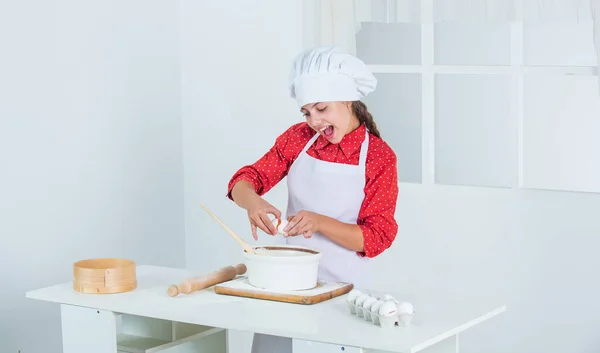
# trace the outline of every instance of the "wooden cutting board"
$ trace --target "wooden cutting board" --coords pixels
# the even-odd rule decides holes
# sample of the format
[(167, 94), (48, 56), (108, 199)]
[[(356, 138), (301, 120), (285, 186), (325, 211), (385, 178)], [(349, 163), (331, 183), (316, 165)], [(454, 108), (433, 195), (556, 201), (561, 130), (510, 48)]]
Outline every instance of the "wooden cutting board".
[(322, 302), (345, 294), (349, 292), (353, 289), (353, 285), (348, 283), (328, 282), (319, 282), (316, 288), (299, 291), (286, 291), (276, 292), (254, 287), (250, 285), (246, 276), (244, 276), (233, 280), (219, 284), (214, 287), (214, 291), (219, 294), (237, 296), (258, 299), (277, 301), (298, 304), (309, 305)]

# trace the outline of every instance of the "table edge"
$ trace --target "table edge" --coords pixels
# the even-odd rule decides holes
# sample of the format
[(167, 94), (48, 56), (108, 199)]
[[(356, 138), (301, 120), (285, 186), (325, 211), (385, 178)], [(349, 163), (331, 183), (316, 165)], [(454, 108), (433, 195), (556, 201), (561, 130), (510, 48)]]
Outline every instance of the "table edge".
[(468, 321), (458, 326), (421, 343), (417, 344), (411, 348), (411, 353), (415, 353), (420, 351), (444, 340), (451, 337), (463, 332), (470, 328), (489, 320), (498, 315), (505, 312), (507, 309), (507, 305), (503, 305), (488, 312)]

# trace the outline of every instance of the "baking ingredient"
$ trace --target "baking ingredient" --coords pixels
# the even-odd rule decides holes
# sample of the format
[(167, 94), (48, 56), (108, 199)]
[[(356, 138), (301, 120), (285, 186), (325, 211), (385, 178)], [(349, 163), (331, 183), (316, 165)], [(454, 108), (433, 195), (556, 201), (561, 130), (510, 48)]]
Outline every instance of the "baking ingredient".
[(380, 325), (383, 327), (393, 327), (397, 321), (397, 308), (396, 303), (392, 300), (387, 300), (380, 306), (379, 311), (379, 315)]
[(272, 222), (276, 229), (278, 234), (282, 235), (287, 236), (287, 232), (284, 231), (285, 227), (288, 225), (288, 221), (284, 219), (283, 220), (277, 219), (273, 219)]
[(378, 299), (377, 301), (372, 304), (370, 309), (372, 313), (378, 314), (379, 312), (379, 310), (383, 303), (385, 303), (385, 300), (381, 299)]
[(346, 299), (347, 305), (349, 309), (351, 314), (357, 314), (356, 308), (355, 306), (355, 302), (358, 297), (363, 294), (361, 291), (356, 289), (352, 289), (348, 294)]
[(362, 306), (363, 310), (363, 315), (366, 321), (367, 320), (371, 320), (371, 311), (370, 309), (373, 304), (379, 300), (375, 297), (369, 297), (364, 301)]
[(270, 254), (270, 250), (262, 247), (257, 247), (255, 248), (254, 248), (256, 256), (257, 255), (268, 255)]
[(381, 299), (385, 301), (393, 301), (397, 302), (395, 298), (392, 296), (388, 294), (384, 294), (386, 295), (383, 295)]
[(363, 317), (364, 312), (362, 306), (365, 300), (369, 298), (371, 296), (367, 294), (362, 294), (358, 296), (355, 302), (356, 310), (358, 318), (359, 317)]
[(304, 251), (289, 249), (276, 249), (278, 248), (268, 249), (263, 247), (259, 247), (255, 249), (257, 255), (261, 255), (275, 257), (296, 257), (309, 256), (314, 255), (313, 253)]
[(348, 294), (346, 300), (349, 309), (351, 313), (352, 314), (356, 314), (355, 304), (355, 300), (362, 294), (364, 294), (362, 292), (356, 289), (352, 289)]
[(378, 316), (379, 310), (382, 304), (386, 302), (380, 298), (379, 300), (372, 304), (370, 309), (371, 313), (371, 319), (373, 322), (373, 323), (378, 325), (379, 323), (379, 318)]
[(362, 292), (356, 289), (353, 289), (348, 293), (347, 298), (347, 302), (354, 304), (356, 299), (361, 295), (363, 294)]
[(411, 303), (407, 302), (402, 302), (397, 305), (398, 316), (398, 320), (399, 324), (405, 326), (409, 325), (412, 320), (414, 312), (414, 309)]
[(396, 304), (392, 301), (387, 300), (380, 307), (378, 312), (380, 316), (385, 317), (393, 316), (397, 315), (397, 308)]
[(414, 313), (414, 309), (411, 303), (407, 302), (403, 302), (397, 305), (397, 311), (399, 315), (403, 315), (406, 314), (411, 315)]
[(366, 299), (370, 297), (370, 295), (363, 293), (358, 296), (355, 301), (355, 305), (359, 307), (362, 307), (362, 305)]
[(369, 296), (371, 297), (366, 298), (362, 305), (362, 306), (365, 310), (369, 310), (370, 312), (370, 307), (376, 302), (377, 302), (378, 299), (375, 297)]

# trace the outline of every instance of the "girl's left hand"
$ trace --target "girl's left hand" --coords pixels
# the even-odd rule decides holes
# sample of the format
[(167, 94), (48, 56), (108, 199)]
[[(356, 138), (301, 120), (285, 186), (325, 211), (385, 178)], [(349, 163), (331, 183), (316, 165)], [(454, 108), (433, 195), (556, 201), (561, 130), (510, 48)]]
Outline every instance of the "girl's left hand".
[(317, 232), (319, 227), (319, 220), (320, 216), (313, 212), (303, 210), (294, 216), (288, 216), (288, 225), (284, 228), (284, 232), (289, 236), (295, 236), (303, 234), (305, 238), (310, 238), (314, 232)]

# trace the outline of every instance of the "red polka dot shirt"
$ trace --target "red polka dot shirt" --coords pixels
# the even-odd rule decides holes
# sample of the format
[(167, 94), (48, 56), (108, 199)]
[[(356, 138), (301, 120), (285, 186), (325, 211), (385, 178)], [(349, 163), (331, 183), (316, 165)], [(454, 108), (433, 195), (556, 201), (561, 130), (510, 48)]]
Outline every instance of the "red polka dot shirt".
[[(395, 218), (395, 212), (398, 193), (397, 168), (397, 161), (395, 153), (383, 140), (370, 134), (366, 162), (366, 183), (364, 188), (365, 198), (359, 213), (357, 223), (362, 230), (364, 238), (364, 251), (357, 254), (360, 256), (375, 257), (390, 247), (396, 236), (398, 228)], [(304, 122), (292, 126), (276, 139), (275, 143), (269, 151), (254, 163), (243, 167), (234, 174), (228, 185), (228, 197), (232, 200), (231, 191), (236, 182), (246, 180), (254, 185), (255, 191), (261, 196), (265, 194), (286, 176), (292, 164), (304, 147), (316, 132)], [(359, 128), (348, 134), (337, 144), (332, 144), (321, 136), (316, 141), (307, 151), (310, 156), (324, 161), (358, 165), (361, 145), (365, 137), (365, 126), (361, 124)]]

